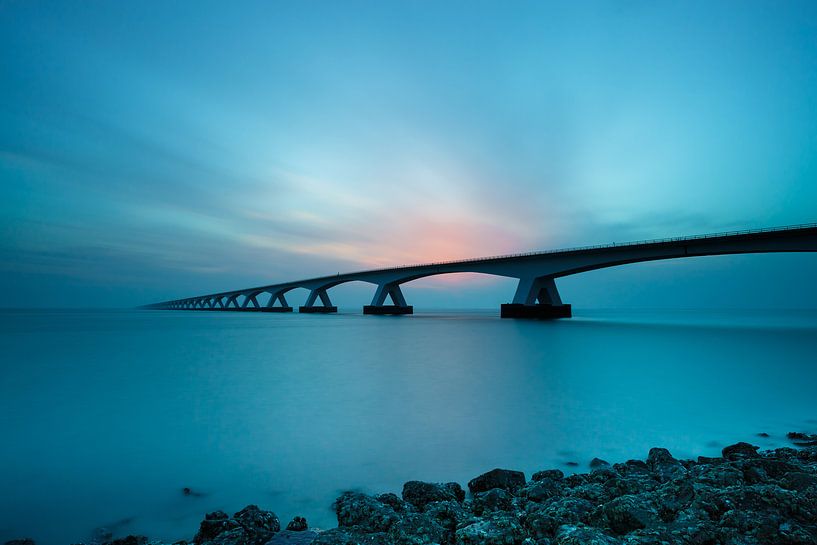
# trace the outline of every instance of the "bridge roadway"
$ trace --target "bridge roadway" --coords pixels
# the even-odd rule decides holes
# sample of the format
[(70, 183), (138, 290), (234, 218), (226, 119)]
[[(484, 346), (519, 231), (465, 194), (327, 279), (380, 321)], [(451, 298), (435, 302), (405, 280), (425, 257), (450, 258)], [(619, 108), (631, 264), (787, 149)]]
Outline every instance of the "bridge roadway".
[[(371, 304), (363, 307), (364, 314), (411, 314), (414, 308), (406, 303), (400, 285), (424, 277), (443, 274), (469, 272), (517, 278), (519, 282), (512, 303), (501, 305), (501, 316), (523, 318), (562, 318), (571, 316), (571, 305), (563, 303), (556, 286), (555, 279), (592, 270), (638, 262), (701, 256), (780, 252), (817, 252), (817, 223), (794, 226), (710, 234), (557, 250), (369, 270), (274, 284), (167, 301), (142, 307), (150, 309), (289, 312), (293, 310), (284, 295), (297, 287), (310, 290), (305, 304), (299, 307), (299, 312), (331, 313), (338, 311), (329, 298), (328, 289), (347, 282), (362, 281), (377, 286)], [(262, 304), (264, 293), (270, 297)]]

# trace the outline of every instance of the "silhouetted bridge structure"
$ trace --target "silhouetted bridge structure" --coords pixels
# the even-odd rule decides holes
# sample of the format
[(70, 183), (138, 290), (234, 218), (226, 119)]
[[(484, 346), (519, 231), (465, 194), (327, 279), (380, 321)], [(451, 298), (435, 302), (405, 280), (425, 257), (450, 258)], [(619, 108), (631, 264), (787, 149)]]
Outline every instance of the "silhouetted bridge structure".
[(555, 282), (557, 278), (603, 268), (648, 261), (702, 256), (780, 252), (817, 252), (817, 223), (785, 227), (740, 231), (612, 244), (566, 249), (369, 270), (274, 284), (173, 300), (145, 306), (151, 309), (229, 311), (289, 312), (293, 310), (285, 297), (288, 292), (299, 287), (310, 291), (306, 301), (298, 310), (303, 313), (330, 313), (338, 311), (330, 299), (328, 290), (343, 283), (359, 281), (373, 284), (376, 288), (371, 304), (363, 307), (363, 314), (412, 314), (413, 307), (408, 305), (400, 288), (402, 284), (421, 278), (450, 273), (480, 273), (515, 278), (519, 281), (512, 303), (501, 305), (501, 317), (561, 318), (571, 316), (571, 306), (562, 302)]

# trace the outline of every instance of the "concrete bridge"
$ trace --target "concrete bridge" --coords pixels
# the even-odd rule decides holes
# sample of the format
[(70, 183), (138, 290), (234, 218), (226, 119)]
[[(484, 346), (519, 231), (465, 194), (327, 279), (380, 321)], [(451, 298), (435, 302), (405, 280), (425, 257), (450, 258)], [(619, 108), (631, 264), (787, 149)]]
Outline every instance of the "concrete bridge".
[(561, 277), (613, 266), (656, 260), (715, 255), (784, 252), (817, 252), (817, 223), (785, 227), (731, 232), (595, 246), (388, 268), (334, 275), (185, 298), (148, 305), (144, 309), (288, 312), (293, 310), (285, 297), (288, 292), (299, 287), (310, 291), (306, 301), (298, 310), (303, 313), (330, 313), (338, 311), (329, 298), (329, 289), (346, 282), (361, 281), (373, 284), (376, 288), (371, 304), (363, 307), (363, 314), (411, 314), (414, 308), (407, 303), (400, 286), (416, 279), (441, 274), (470, 272), (517, 278), (519, 282), (511, 304), (501, 304), (501, 316), (521, 318), (562, 318), (571, 316), (571, 306), (562, 302), (555, 280)]

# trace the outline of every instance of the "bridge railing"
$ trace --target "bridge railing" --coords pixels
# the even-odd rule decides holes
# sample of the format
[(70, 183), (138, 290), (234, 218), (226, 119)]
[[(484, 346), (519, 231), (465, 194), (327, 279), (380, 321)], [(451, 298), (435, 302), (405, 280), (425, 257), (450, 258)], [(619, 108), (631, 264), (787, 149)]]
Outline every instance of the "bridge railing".
[(413, 268), (459, 264), (463, 264), (509, 258), (546, 255), (607, 248), (637, 246), (639, 245), (675, 242), (725, 237), (730, 236), (774, 232), (779, 232), (809, 228), (817, 228), (817, 223), (807, 223), (780, 227), (739, 230), (675, 237), (648, 239), (619, 243), (615, 242), (602, 244), (525, 252), (456, 260), (450, 260), (419, 264), (400, 265), (396, 266), (345, 273), (347, 275), (360, 274), (366, 272), (383, 272)]

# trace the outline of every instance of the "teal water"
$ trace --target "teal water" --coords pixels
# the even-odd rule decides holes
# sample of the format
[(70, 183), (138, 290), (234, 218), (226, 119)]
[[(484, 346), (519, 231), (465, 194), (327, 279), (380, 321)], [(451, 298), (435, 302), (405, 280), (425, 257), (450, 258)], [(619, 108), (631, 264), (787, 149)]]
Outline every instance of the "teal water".
[[(42, 545), (65, 544), (86, 540), (94, 527), (107, 526), (117, 534), (138, 533), (168, 540), (190, 538), (206, 510), (235, 511), (251, 502), (277, 512), (284, 522), (304, 514), (313, 526), (335, 526), (330, 504), (342, 488), (399, 492), (405, 480), (466, 480), (496, 466), (532, 471), (578, 462), (580, 472), (594, 455), (613, 461), (645, 456), (651, 446), (666, 446), (677, 456), (715, 455), (724, 444), (747, 439), (766, 447), (785, 443), (785, 431), (817, 429), (817, 311), (651, 312), (577, 310), (575, 319), (550, 322), (499, 320), (496, 311), (419, 313), (410, 317), (366, 317), (353, 312), (329, 316), (155, 311), (0, 311), (0, 430), (0, 541), (28, 535)], [(183, 496), (183, 486), (203, 495)]]

